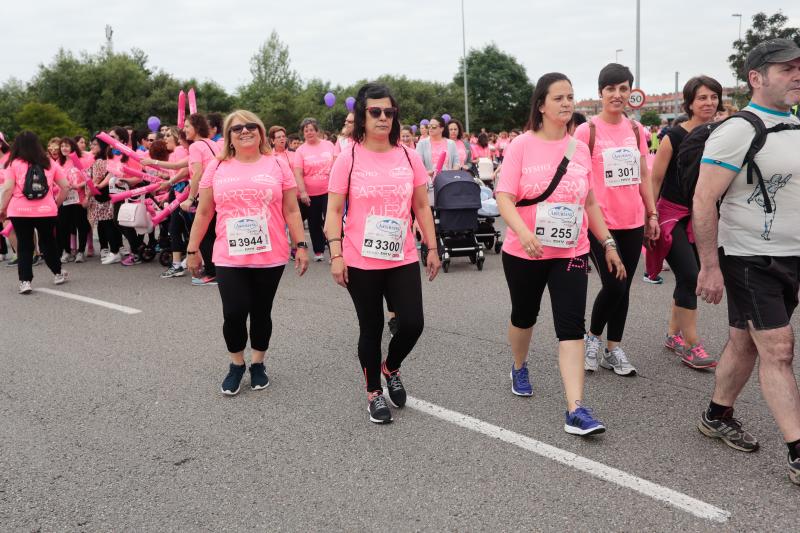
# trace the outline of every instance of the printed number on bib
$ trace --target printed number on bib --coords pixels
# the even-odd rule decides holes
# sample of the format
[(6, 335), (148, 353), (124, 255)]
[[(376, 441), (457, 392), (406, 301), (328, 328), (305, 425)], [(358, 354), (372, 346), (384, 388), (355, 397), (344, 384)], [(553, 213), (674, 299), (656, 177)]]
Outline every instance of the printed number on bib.
[(226, 230), (226, 235), (228, 243), (228, 255), (233, 256), (251, 255), (271, 251), (271, 245), (265, 216), (255, 216), (253, 217), (242, 217), (232, 218), (227, 221)]
[(559, 248), (576, 248), (582, 224), (584, 208), (579, 204), (555, 203), (543, 202), (537, 204), (535, 228), (535, 235), (542, 245)]
[(364, 231), (364, 238), (361, 251), (363, 257), (393, 261), (399, 261), (404, 260), (404, 248), (407, 226), (407, 222), (399, 218), (370, 215), (366, 221)]
[(65, 198), (62, 204), (65, 206), (77, 204), (79, 203), (79, 195), (77, 191), (73, 189), (70, 189)]
[(640, 154), (638, 150), (633, 148), (624, 147), (620, 148), (610, 148), (603, 150), (602, 154), (603, 158), (603, 166), (605, 182), (606, 187), (616, 187), (628, 185), (635, 185), (641, 183), (640, 172)]

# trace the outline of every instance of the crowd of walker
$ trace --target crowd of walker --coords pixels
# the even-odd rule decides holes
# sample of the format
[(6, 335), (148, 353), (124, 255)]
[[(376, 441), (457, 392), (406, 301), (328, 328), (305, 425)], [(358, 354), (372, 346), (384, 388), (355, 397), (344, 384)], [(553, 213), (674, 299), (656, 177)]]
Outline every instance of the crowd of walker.
[[(89, 138), (51, 139), (46, 152), (35, 134), (21, 131), (9, 145), (2, 137), (0, 220), (16, 257), (13, 261), (2, 236), (0, 254), (18, 267), (20, 294), (31, 293), (34, 265), (43, 259), (59, 286), (69, 280), (62, 264), (87, 261), (97, 231), (102, 264), (139, 265), (150, 248), (169, 255), (162, 278), (179, 278), (190, 270), (194, 285), (217, 285), (223, 306), (223, 336), (231, 361), (220, 392), (238, 395), (246, 369), (245, 348), (250, 339), (249, 386), (257, 391), (270, 385), (264, 362), (272, 331), (271, 308), (284, 268), (292, 262), (300, 277), (308, 270), (310, 247), (315, 261), (324, 261), (326, 248), (332, 277), (351, 296), (359, 324), (357, 354), (364, 377), (369, 421), (387, 424), (407, 400), (399, 369), (424, 330), (420, 262), (432, 282), (443, 264), (437, 225), (428, 192), (441, 170), (469, 171), (482, 158), (494, 161), (493, 195), (507, 228), (502, 247), (502, 264), (510, 296), (511, 393), (525, 398), (534, 395), (527, 361), (545, 287), (550, 297), (566, 406), (564, 431), (587, 438), (607, 430), (584, 400), (584, 377), (601, 367), (623, 377), (637, 374), (623, 346), (631, 283), (645, 245), (647, 279), (657, 281), (664, 259), (676, 276), (673, 303), (664, 343), (690, 368), (716, 370), (713, 393), (697, 424), (702, 433), (744, 453), (758, 450), (758, 441), (734, 415), (734, 404), (758, 361), (761, 390), (788, 447), (788, 474), (800, 485), (800, 396), (792, 367), (794, 340), (790, 319), (798, 303), (800, 281), (800, 187), (800, 118), (800, 48), (791, 40), (775, 39), (755, 46), (745, 60), (751, 100), (743, 110), (724, 114), (721, 84), (706, 75), (689, 79), (683, 90), (685, 116), (653, 136), (625, 113), (634, 77), (628, 68), (615, 62), (602, 68), (597, 83), (603, 111), (588, 120), (576, 115), (572, 82), (562, 73), (546, 73), (535, 83), (527, 126), (523, 130), (471, 137), (457, 120), (432, 116), (419, 130), (401, 124), (401, 105), (386, 86), (370, 82), (360, 89), (340, 135), (331, 139), (311, 117), (301, 123), (302, 140), (277, 124), (267, 129), (257, 115), (241, 109), (226, 116), (191, 114), (182, 128), (169, 127), (134, 137), (126, 127), (115, 127)], [(717, 305), (726, 292), (730, 337), (719, 359), (707, 353), (697, 329), (698, 298)], [(125, 198), (144, 183), (150, 198), (147, 205), (156, 227), (144, 232), (124, 222), (131, 213)], [(586, 328), (585, 311), (591, 262), (602, 281)], [(383, 359), (384, 300), (390, 310), (391, 339)], [(305, 243), (304, 219), (312, 242)], [(124, 236), (130, 253), (122, 257)]]

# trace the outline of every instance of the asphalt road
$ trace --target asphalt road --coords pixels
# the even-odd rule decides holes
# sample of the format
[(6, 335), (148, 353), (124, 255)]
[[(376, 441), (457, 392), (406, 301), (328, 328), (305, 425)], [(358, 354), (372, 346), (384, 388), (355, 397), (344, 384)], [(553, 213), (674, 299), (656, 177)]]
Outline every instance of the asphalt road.
[[(303, 279), (286, 270), (273, 308), (274, 333), (267, 363), (271, 387), (256, 393), (245, 387), (237, 398), (225, 398), (218, 391), (228, 363), (221, 332), (221, 307), (216, 287), (192, 287), (187, 278), (160, 281), (158, 263), (133, 267), (101, 266), (97, 257), (84, 265), (69, 265), (72, 281), (57, 289), (142, 310), (132, 315), (46, 293), (17, 296), (15, 269), (0, 269), (0, 531), (210, 531), (251, 529), (285, 531), (418, 531), (623, 531), (795, 530), (800, 491), (787, 480), (784, 444), (753, 377), (736, 409), (763, 446), (756, 454), (742, 454), (699, 434), (695, 424), (710, 395), (714, 373), (688, 369), (662, 346), (674, 281), (667, 271), (664, 286), (645, 285), (637, 271), (624, 346), (640, 375), (625, 379), (603, 370), (587, 377), (586, 400), (610, 429), (604, 436), (586, 440), (563, 433), (564, 408), (550, 308), (545, 299), (529, 361), (535, 392), (533, 398), (515, 398), (509, 388), (510, 353), (506, 340), (509, 301), (499, 256), (489, 253), (483, 273), (462, 258), (432, 283), (424, 282), (425, 332), (403, 368), (403, 380), (411, 396), (598, 462), (697, 499), (730, 513), (728, 521), (716, 522), (516, 446), (410, 408), (394, 411), (394, 423), (383, 427), (369, 423), (356, 355), (357, 323), (348, 293), (330, 280), (327, 264), (313, 264)], [(709, 350), (718, 354), (727, 336), (725, 307), (702, 306), (700, 328)], [(55, 288), (46, 266), (36, 267), (34, 287)], [(590, 276), (590, 304), (600, 285), (595, 273)]]

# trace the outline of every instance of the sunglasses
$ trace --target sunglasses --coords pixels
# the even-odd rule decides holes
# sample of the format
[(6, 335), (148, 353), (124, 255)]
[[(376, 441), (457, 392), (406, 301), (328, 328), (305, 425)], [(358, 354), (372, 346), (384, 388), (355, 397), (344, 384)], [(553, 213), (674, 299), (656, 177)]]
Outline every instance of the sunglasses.
[(391, 119), (395, 116), (397, 112), (397, 108), (393, 107), (388, 107), (384, 108), (378, 107), (367, 107), (366, 110), (372, 118), (379, 119), (382, 113), (387, 119)]
[(258, 131), (258, 124), (254, 123), (247, 123), (245, 124), (238, 124), (230, 127), (230, 131), (233, 133), (239, 134), (245, 129), (251, 132)]

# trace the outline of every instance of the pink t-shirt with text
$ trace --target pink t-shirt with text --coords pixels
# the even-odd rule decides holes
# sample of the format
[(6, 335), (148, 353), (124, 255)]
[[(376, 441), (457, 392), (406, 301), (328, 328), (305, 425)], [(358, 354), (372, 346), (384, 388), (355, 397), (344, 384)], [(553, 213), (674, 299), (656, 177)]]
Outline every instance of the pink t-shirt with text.
[[(353, 162), (352, 151), (345, 151), (336, 160), (331, 171), (330, 192), (348, 195), (348, 206), (342, 251), (347, 266), (368, 270), (388, 269), (416, 262), (418, 258), (411, 225), (411, 210), (414, 188), (427, 185), (428, 175), (420, 157), (416, 152), (397, 146), (386, 152), (380, 153), (370, 151), (357, 144), (355, 148), (355, 161)], [(407, 230), (403, 247), (404, 260), (396, 261), (365, 257), (361, 253), (367, 219), (370, 214), (402, 219)], [(350, 182), (349, 195), (347, 183), (352, 161), (353, 167)]]
[[(44, 198), (37, 200), (28, 200), (22, 193), (29, 164), (25, 161), (16, 159), (9, 164), (6, 170), (6, 179), (14, 180), (11, 199), (7, 209), (7, 217), (57, 217), (58, 211), (54, 196), (47, 193)], [(51, 164), (50, 168), (45, 170), (45, 174), (49, 188), (53, 190), (55, 186), (55, 180), (64, 178), (63, 171), (59, 165)]]
[(295, 160), (297, 167), (302, 169), (306, 190), (309, 196), (317, 196), (327, 194), (331, 167), (334, 157), (334, 145), (329, 141), (325, 140), (321, 140), (313, 146), (308, 143), (302, 144), (295, 153)]
[[(566, 136), (560, 141), (546, 141), (529, 132), (515, 138), (507, 147), (496, 191), (512, 194), (516, 197), (516, 201), (537, 197), (547, 189), (567, 149), (570, 137)], [(549, 203), (565, 203), (585, 205), (586, 198), (592, 187), (590, 176), (591, 172), (591, 164), (588, 148), (584, 143), (578, 142), (575, 152), (560, 183), (553, 193), (545, 201)], [(573, 258), (589, 252), (588, 229), (588, 215), (584, 213), (576, 248), (563, 248), (543, 246), (543, 256), (535, 259)], [(502, 249), (505, 253), (526, 259), (531, 259), (521, 245), (517, 235), (509, 226)], [(530, 230), (534, 231), (538, 204), (517, 208), (520, 215)]]
[[(297, 186), (289, 166), (271, 155), (263, 155), (257, 162), (245, 163), (232, 159), (224, 161), (213, 160), (204, 173), (199, 185), (201, 189), (212, 188), (217, 217), (216, 226), (216, 238), (213, 250), (213, 261), (216, 266), (258, 268), (278, 266), (287, 263), (289, 258), (289, 245), (286, 233), (286, 224), (283, 213), (283, 192)], [(230, 255), (227, 234), (227, 222), (232, 218), (265, 216), (271, 250), (248, 255)]]
[[(77, 192), (80, 202), (85, 201), (85, 190), (86, 172), (78, 169), (74, 164), (71, 159), (67, 158), (62, 168), (64, 176), (68, 182)], [(80, 163), (88, 162), (89, 161), (83, 158)]]
[[(431, 140), (430, 142), (431, 150), (431, 160), (434, 170), (438, 167), (438, 163), (442, 153), (447, 151), (447, 140), (442, 139), (435, 142)], [(447, 156), (445, 156), (445, 161), (444, 168), (448, 167), (447, 166)]]
[[(625, 118), (618, 124), (610, 124), (595, 116), (593, 120), (596, 130), (595, 143), (592, 155), (592, 182), (595, 195), (609, 229), (633, 229), (644, 225), (645, 209), (638, 184), (626, 185), (614, 187), (606, 187), (604, 174), (603, 151), (609, 148), (636, 148), (636, 139), (629, 119)], [(637, 124), (640, 135), (639, 150), (642, 162), (646, 162), (646, 156), (649, 152), (642, 125)], [(590, 134), (588, 122), (579, 126), (575, 132), (575, 137), (588, 145)]]

